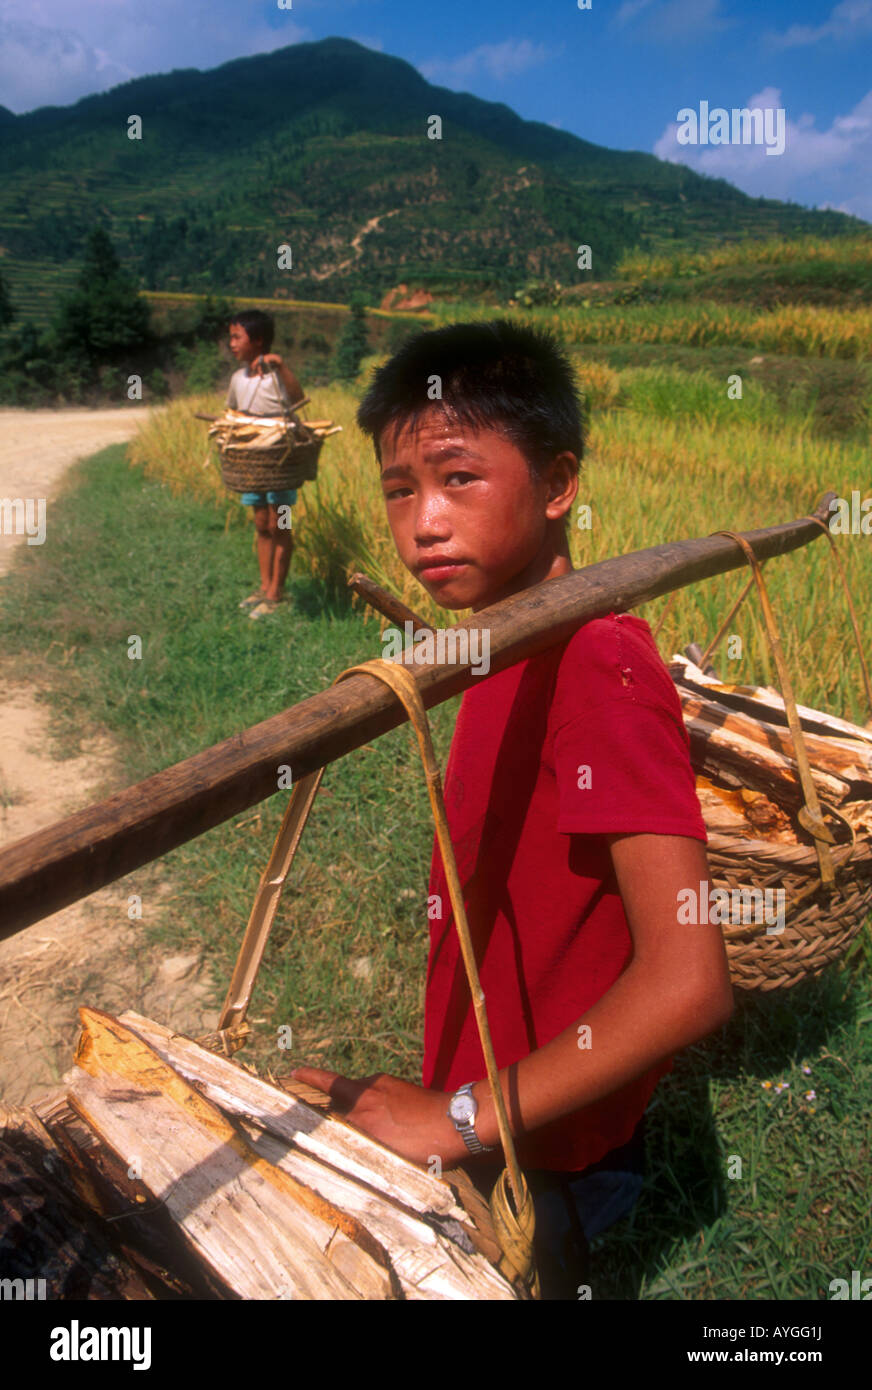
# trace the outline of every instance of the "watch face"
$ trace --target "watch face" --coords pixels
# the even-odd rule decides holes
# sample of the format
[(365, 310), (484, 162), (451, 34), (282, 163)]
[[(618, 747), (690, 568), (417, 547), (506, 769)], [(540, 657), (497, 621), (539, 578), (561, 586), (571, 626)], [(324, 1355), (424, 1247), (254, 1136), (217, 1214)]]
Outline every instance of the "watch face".
[(460, 1123), (468, 1123), (476, 1113), (477, 1105), (473, 1098), (468, 1093), (453, 1097), (449, 1107), (452, 1118)]

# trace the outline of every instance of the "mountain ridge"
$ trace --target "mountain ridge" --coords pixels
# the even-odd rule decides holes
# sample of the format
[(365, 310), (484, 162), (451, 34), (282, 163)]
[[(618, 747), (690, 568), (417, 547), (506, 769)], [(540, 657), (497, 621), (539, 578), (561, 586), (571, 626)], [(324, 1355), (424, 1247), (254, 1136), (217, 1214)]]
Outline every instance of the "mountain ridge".
[[(626, 250), (704, 244), (723, 239), (725, 224), (737, 235), (854, 234), (868, 225), (839, 212), (810, 211), (774, 200), (754, 199), (728, 184), (639, 151), (614, 151), (519, 115), (508, 106), (432, 85), (406, 60), (335, 37), (235, 59), (211, 69), (186, 68), (136, 78), (65, 107), (46, 106), (18, 115), (0, 113), (0, 245), (7, 251), (1, 262), (12, 286), (61, 273), (77, 259), (95, 216), (105, 220), (128, 268), (145, 288), (335, 299), (358, 287), (377, 295), (402, 280), (441, 290), (506, 289), (530, 279), (573, 280), (608, 276)], [(577, 245), (591, 245), (595, 259), (589, 274), (577, 267)], [(293, 270), (278, 270), (277, 247), (292, 245)], [(129, 116), (142, 117), (143, 139), (127, 139)], [(442, 140), (427, 139), (427, 119), (442, 118)], [(378, 215), (373, 232), (348, 255), (352, 240)]]

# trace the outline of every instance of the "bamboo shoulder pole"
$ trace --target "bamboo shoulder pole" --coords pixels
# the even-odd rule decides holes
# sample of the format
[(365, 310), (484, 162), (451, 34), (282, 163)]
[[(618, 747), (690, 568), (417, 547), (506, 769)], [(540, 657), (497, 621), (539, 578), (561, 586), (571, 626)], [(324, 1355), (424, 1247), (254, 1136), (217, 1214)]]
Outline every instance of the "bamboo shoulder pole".
[[(399, 725), (405, 716), (390, 691), (359, 674), (41, 831), (21, 839), (0, 852), (0, 940), (164, 854), (274, 794), (280, 765), (291, 765), (294, 782)], [(604, 561), (534, 587), (483, 610), (447, 631), (461, 635), (464, 629), (489, 629), (490, 675), (568, 638), (581, 625), (611, 611), (625, 611), (671, 591), (747, 564), (739, 545), (721, 535), (663, 545)], [(473, 671), (469, 660), (413, 666), (425, 707), (431, 708), (486, 677)], [(760, 561), (798, 549), (823, 534), (817, 522), (805, 516), (796, 521), (743, 534)], [(827, 493), (814, 515), (827, 522), (831, 493)]]

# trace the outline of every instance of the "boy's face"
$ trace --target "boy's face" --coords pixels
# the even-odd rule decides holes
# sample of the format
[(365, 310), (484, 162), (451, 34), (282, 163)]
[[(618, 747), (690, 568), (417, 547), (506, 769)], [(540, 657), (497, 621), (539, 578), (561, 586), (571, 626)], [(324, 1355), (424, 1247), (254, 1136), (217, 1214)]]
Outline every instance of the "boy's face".
[(256, 357), (261, 354), (261, 345), (259, 340), (252, 341), (243, 327), (233, 322), (229, 327), (229, 344), (231, 352), (238, 361), (249, 363)]
[(390, 427), (381, 436), (382, 482), (389, 524), (401, 559), (442, 607), (477, 610), (550, 576), (558, 557), (567, 554), (562, 522), (577, 492), (577, 462), (572, 454), (560, 454), (541, 477), (533, 475), (524, 456), (503, 432), (491, 429), (475, 431), (454, 422), (442, 410), (434, 409), (422, 416), (414, 433), (409, 426)]

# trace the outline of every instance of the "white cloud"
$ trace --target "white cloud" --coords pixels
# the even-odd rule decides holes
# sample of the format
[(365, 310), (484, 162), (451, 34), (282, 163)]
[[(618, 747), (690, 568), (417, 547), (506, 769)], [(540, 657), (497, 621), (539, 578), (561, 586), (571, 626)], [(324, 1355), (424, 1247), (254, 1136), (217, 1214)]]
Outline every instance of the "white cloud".
[(429, 80), (449, 86), (457, 86), (481, 74), (503, 81), (547, 61), (554, 54), (543, 44), (534, 44), (529, 39), (516, 40), (510, 39), (497, 44), (482, 44), (452, 60), (435, 59), (419, 65), (419, 71)]
[(616, 21), (618, 25), (624, 25), (631, 22), (636, 16), (639, 13), (650, 6), (654, 0), (624, 0), (620, 7), (616, 17)]
[(625, 27), (631, 24), (641, 15), (637, 28), (645, 37), (669, 43), (694, 40), (727, 29), (731, 23), (722, 12), (722, 0), (624, 0), (615, 18), (615, 26)]
[(821, 25), (791, 25), (785, 32), (772, 36), (776, 45), (787, 47), (814, 44), (827, 39), (842, 40), (855, 40), (872, 32), (872, 0), (842, 0), (832, 10), (828, 19)]
[[(837, 116), (827, 128), (818, 128), (815, 117), (807, 112), (794, 117), (787, 110), (784, 154), (769, 156), (762, 145), (678, 145), (676, 138), (678, 121), (668, 124), (652, 149), (655, 155), (672, 162), (681, 162), (701, 173), (727, 179), (751, 195), (793, 200), (804, 205), (836, 207), (872, 222), (872, 89), (846, 114)], [(736, 105), (776, 109), (783, 105), (780, 89), (769, 87)]]
[(249, 6), (218, 0), (150, 0), (147, 6), (139, 0), (78, 0), (71, 6), (67, 0), (32, 0), (23, 8), (19, 0), (0, 0), (0, 101), (19, 113), (43, 104), (67, 104), (137, 76), (184, 67), (206, 69), (238, 57), (271, 50), (303, 40), (309, 34), (289, 17), (274, 27), (252, 19)]
[(16, 111), (27, 110), (36, 105), (64, 105), (91, 91), (100, 90), (127, 80), (135, 74), (128, 66), (113, 61), (105, 51), (92, 48), (77, 33), (61, 28), (49, 30), (18, 19), (8, 20), (0, 14), (0, 88), (3, 104)]

